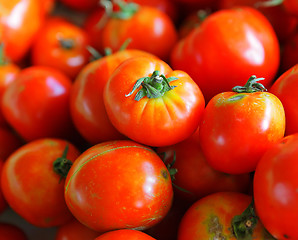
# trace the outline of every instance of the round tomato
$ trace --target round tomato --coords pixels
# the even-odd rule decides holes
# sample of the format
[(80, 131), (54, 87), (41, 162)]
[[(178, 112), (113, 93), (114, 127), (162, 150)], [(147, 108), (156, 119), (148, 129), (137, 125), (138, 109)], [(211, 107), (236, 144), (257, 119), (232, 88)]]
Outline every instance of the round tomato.
[(10, 223), (6, 223), (2, 222), (0, 224), (0, 239), (3, 240), (28, 240), (28, 239), (24, 231), (19, 227)]
[(279, 43), (275, 33), (269, 21), (258, 11), (249, 7), (241, 7), (233, 9), (220, 10), (211, 14), (193, 31), (185, 38), (181, 39), (172, 50), (170, 63), (173, 68), (182, 70), (187, 72), (200, 87), (207, 102), (215, 95), (224, 91), (229, 91), (233, 86), (245, 84), (245, 80), (249, 78), (252, 74), (265, 76), (263, 83), (267, 88), (271, 84), (279, 67), (280, 54), (279, 47)]
[(72, 166), (67, 176), (65, 187), (65, 197), (67, 205), (74, 216), (82, 223), (90, 228), (101, 232), (125, 228), (144, 229), (148, 228), (161, 221), (168, 212), (171, 206), (173, 195), (170, 175), (166, 167), (163, 162), (153, 150), (148, 147), (139, 144), (132, 141), (123, 140), (121, 141), (114, 141), (98, 144), (88, 149), (80, 155)]
[(11, 129), (7, 128), (1, 128), (0, 126), (0, 162), (1, 160), (5, 161), (9, 156), (12, 153), (17, 149), (23, 144), (23, 142)]
[(281, 240), (294, 239), (298, 239), (298, 231), (296, 224), (298, 221), (298, 190), (298, 182), (297, 175), (298, 167), (297, 163), (298, 153), (298, 134), (293, 134), (284, 138), (268, 150), (262, 157), (257, 166), (254, 177), (254, 195), (256, 211), (260, 219), (263, 223), (266, 229), (277, 239)]
[[(6, 209), (7, 205), (7, 203), (4, 197), (2, 192), (2, 188), (0, 184), (0, 214)], [(0, 178), (2, 174), (2, 172), (4, 162), (3, 160), (0, 160)]]
[(281, 60), (281, 71), (284, 72), (286, 71), (297, 64), (298, 62), (298, 30), (294, 35), (287, 39), (288, 40), (284, 43), (283, 48)]
[(105, 86), (104, 95), (104, 101), (108, 115), (113, 125), (122, 133), (131, 139), (150, 146), (164, 146), (174, 144), (187, 138), (197, 129), (205, 104), (204, 98), (197, 84), (191, 79), (187, 73), (178, 70), (174, 71), (164, 62), (156, 58), (144, 57), (136, 57), (127, 60), (117, 67)]
[(259, 160), (266, 151), (276, 142), (284, 136), (285, 128), (285, 113), (281, 102), (276, 96), (268, 92), (264, 91), (264, 86), (256, 81), (261, 80), (252, 75), (244, 87), (236, 87), (233, 92), (224, 92), (217, 95), (211, 99), (204, 111), (200, 128), (200, 143), (204, 154), (210, 166), (217, 170), (227, 173), (235, 174), (246, 173), (254, 171)]
[(72, 83), (68, 77), (59, 71), (53, 68), (38, 66), (32, 66), (22, 70), (14, 81), (8, 86), (3, 95), (2, 108), (3, 113), (8, 123), (15, 129), (17, 133), (27, 141), (30, 141), (38, 138), (47, 137), (64, 137), (68, 138), (72, 135), (73, 127), (70, 114), (69, 105), (70, 90)]
[(128, 229), (123, 229), (119, 230), (112, 231), (105, 233), (94, 240), (96, 240), (136, 240), (155, 240), (155, 239), (144, 233), (140, 231)]
[(241, 239), (268, 240), (274, 240), (274, 238), (268, 234), (260, 221), (257, 221), (257, 218), (250, 203), (252, 202), (252, 197), (245, 194), (233, 192), (219, 192), (207, 196), (197, 201), (187, 210), (180, 223), (178, 231), (178, 240), (216, 239), (232, 240)]
[(107, 115), (104, 104), (103, 95), (104, 87), (112, 73), (120, 63), (129, 58), (137, 56), (154, 56), (144, 51), (128, 49), (129, 50), (123, 50), (96, 60), (86, 65), (79, 74), (75, 80), (71, 90), (70, 104), (70, 108), (73, 121), (76, 127), (83, 137), (90, 143), (95, 144), (105, 141), (124, 139), (125, 137), (117, 131), (110, 121)]
[(46, 138), (48, 139), (39, 139), (26, 144), (14, 151), (4, 163), (1, 180), (3, 194), (9, 205), (13, 210), (27, 221), (32, 224), (39, 227), (46, 227), (57, 226), (65, 223), (70, 220), (72, 216), (67, 207), (64, 198), (64, 178), (68, 169), (72, 163), (79, 155), (79, 151), (70, 143), (64, 140)]
[(69, 76), (70, 78), (74, 79), (82, 68), (89, 62), (90, 54), (87, 49), (89, 42), (88, 35), (84, 30), (63, 18), (61, 17), (53, 17), (46, 20), (45, 24), (39, 32), (37, 37), (32, 46), (31, 57), (33, 65), (38, 65), (52, 67), (57, 69)]

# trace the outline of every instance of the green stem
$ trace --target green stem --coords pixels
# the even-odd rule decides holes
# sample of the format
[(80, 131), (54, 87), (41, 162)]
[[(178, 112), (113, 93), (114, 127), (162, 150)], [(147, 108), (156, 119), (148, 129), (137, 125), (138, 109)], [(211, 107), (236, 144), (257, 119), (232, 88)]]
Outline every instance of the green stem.
[(257, 81), (264, 80), (264, 78), (258, 78), (254, 75), (252, 75), (248, 80), (246, 84), (243, 86), (234, 86), (236, 87), (232, 88), (232, 91), (239, 93), (247, 93), (260, 92), (267, 91), (267, 90), (261, 83), (257, 83), (259, 82)]
[(125, 2), (122, 0), (114, 0), (114, 2), (120, 9), (116, 11), (113, 10), (113, 4), (111, 1), (105, 0), (100, 0), (100, 4), (105, 8), (105, 12), (108, 17), (120, 19), (128, 19), (132, 17), (138, 10), (139, 9), (139, 5), (132, 2)]
[(261, 1), (254, 4), (254, 7), (258, 8), (259, 7), (273, 7), (281, 5), (284, 1), (285, 0), (271, 0), (267, 1)]
[(8, 62), (5, 56), (4, 51), (4, 44), (2, 41), (0, 44), (0, 66), (3, 66), (7, 64)]
[(59, 184), (63, 178), (66, 178), (69, 171), (73, 163), (69, 160), (67, 159), (67, 155), (69, 147), (69, 145), (67, 144), (63, 152), (62, 156), (57, 158), (54, 162), (53, 164), (53, 168), (54, 172), (61, 176), (60, 177)]

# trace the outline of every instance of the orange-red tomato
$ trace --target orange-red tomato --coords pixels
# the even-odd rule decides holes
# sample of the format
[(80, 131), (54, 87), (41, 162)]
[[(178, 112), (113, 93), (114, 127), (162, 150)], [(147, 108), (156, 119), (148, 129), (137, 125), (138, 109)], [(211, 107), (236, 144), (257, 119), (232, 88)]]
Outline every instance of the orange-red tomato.
[(144, 233), (140, 231), (128, 229), (123, 229), (121, 230), (117, 230), (108, 232), (102, 235), (95, 239), (96, 240), (136, 240), (155, 240), (155, 239)]
[(282, 47), (281, 66), (281, 72), (284, 72), (296, 65), (298, 62), (298, 30), (294, 35), (288, 38), (285, 42)]

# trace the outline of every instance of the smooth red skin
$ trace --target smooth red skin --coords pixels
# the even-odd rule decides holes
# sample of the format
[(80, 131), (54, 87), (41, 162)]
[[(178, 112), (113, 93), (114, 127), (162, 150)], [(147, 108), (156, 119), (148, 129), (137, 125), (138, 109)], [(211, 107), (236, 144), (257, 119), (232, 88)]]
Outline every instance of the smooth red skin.
[(149, 52), (164, 60), (167, 60), (174, 45), (178, 38), (177, 31), (173, 22), (169, 16), (156, 8), (147, 6), (140, 6), (139, 9), (131, 18), (122, 20), (123, 19), (110, 18), (106, 23), (102, 31), (102, 40), (103, 48), (108, 47), (113, 51), (118, 51), (125, 41), (130, 38), (131, 41), (126, 49), (137, 49)]
[(70, 104), (70, 108), (73, 121), (76, 127), (81, 134), (89, 143), (94, 144), (111, 140), (118, 140), (126, 138), (113, 126), (108, 117), (105, 107), (103, 97), (104, 87), (112, 73), (121, 62), (132, 57), (141, 56), (149, 56), (153, 57), (154, 56), (144, 51), (128, 49), (129, 50), (123, 50), (94, 61), (85, 66), (75, 80), (71, 90)]
[(72, 135), (73, 128), (69, 108), (70, 89), (72, 84), (71, 80), (65, 75), (56, 69), (40, 66), (32, 66), (22, 70), (14, 82), (9, 85), (3, 95), (2, 108), (3, 113), (7, 121), (16, 131), (21, 137), (28, 141), (44, 137), (64, 137), (68, 138)]
[[(234, 216), (239, 215), (248, 207), (252, 200), (251, 196), (245, 194), (233, 192), (219, 192), (207, 196), (197, 201), (187, 210), (180, 223), (178, 231), (178, 240), (186, 240), (209, 239), (215, 239), (215, 234), (211, 229), (216, 229), (216, 226), (213, 221), (218, 218), (222, 228), (220, 236), (227, 240), (237, 240), (231, 230), (232, 229), (231, 222)], [(268, 240), (272, 238), (265, 234), (265, 229), (260, 221), (258, 221), (257, 225), (254, 229), (252, 239), (259, 240)]]
[(84, 239), (85, 240), (93, 240), (100, 235), (100, 233), (93, 230), (80, 223), (78, 220), (74, 219), (59, 227), (56, 232), (55, 239), (56, 240), (80, 240)]
[(155, 152), (149, 148), (132, 141), (117, 141), (105, 142), (91, 147), (79, 156), (73, 165), (68, 174), (65, 185), (65, 197), (67, 205), (74, 216), (85, 225), (92, 229), (102, 232), (124, 228), (145, 229), (150, 227), (161, 221), (168, 212), (171, 206), (173, 194), (170, 175), (165, 165)]
[[(21, 70), (19, 66), (13, 63), (5, 63), (7, 64), (0, 65), (0, 103), (2, 100), (4, 91), (10, 83), (14, 81), (17, 75), (20, 71)], [(0, 110), (0, 126), (5, 127), (9, 126), (8, 125), (6, 120), (4, 116), (3, 115), (1, 107)]]
[(4, 160), (5, 161), (9, 156), (12, 153), (20, 147), (23, 143), (23, 142), (12, 130), (8, 128), (4, 128), (0, 127), (0, 159)]
[[(59, 17), (52, 17), (47, 20), (40, 31), (38, 33), (38, 37), (34, 42), (32, 46), (31, 56), (32, 64), (35, 65), (52, 67), (59, 70), (71, 78), (74, 79), (83, 67), (88, 63), (90, 58), (90, 54), (87, 49), (87, 47), (89, 44), (89, 38), (86, 32), (81, 28), (63, 18)], [(69, 40), (73, 40), (74, 44), (74, 47), (70, 49), (64, 48), (60, 45), (59, 39)]]
[[(109, 118), (114, 126), (122, 133), (133, 140), (149, 146), (165, 146), (174, 144), (187, 138), (197, 129), (201, 116), (205, 106), (205, 101), (200, 89), (187, 73), (178, 70), (174, 71), (164, 62), (155, 58), (143, 57), (133, 58), (127, 60), (117, 67), (113, 74), (105, 86), (104, 95), (104, 101)], [(132, 90), (135, 83), (139, 78), (149, 76), (156, 70), (158, 70), (167, 77), (177, 77), (178, 79), (171, 82), (170, 85), (177, 87), (167, 92), (160, 98), (148, 98), (147, 96), (138, 101), (134, 100), (136, 92), (128, 97), (124, 96)]]
[(238, 94), (234, 92), (225, 92), (215, 96), (208, 104), (204, 111), (200, 128), (199, 137), (202, 150), (210, 166), (219, 171), (232, 174), (237, 174), (246, 173), (254, 171), (258, 162), (264, 153), (276, 142), (284, 136), (285, 128), (285, 113), (281, 102), (276, 96), (268, 92), (242, 93)]
[(254, 8), (261, 12), (268, 19), (275, 31), (279, 40), (283, 42), (289, 38), (296, 30), (298, 26), (298, 19), (294, 16), (290, 15), (282, 4), (275, 6), (271, 7), (261, 6), (256, 6), (257, 4), (268, 1), (266, 0), (220, 0), (218, 4), (220, 9), (234, 8), (241, 6), (249, 6)]
[(79, 11), (89, 11), (95, 8), (99, 5), (99, 1), (97, 0), (60, 0), (63, 4), (72, 9)]
[(181, 198), (187, 202), (192, 203), (203, 197), (216, 192), (225, 191), (230, 191), (247, 193), (250, 185), (250, 174), (231, 175), (214, 170), (208, 163), (200, 147), (199, 134), (199, 128), (194, 134), (187, 139), (174, 145), (156, 149), (158, 153), (165, 153), (165, 163), (171, 164), (173, 160), (174, 151), (176, 155), (176, 160), (172, 167), (173, 168), (178, 170), (172, 183), (189, 192), (182, 191), (174, 187), (174, 190), (177, 195), (176, 196)]
[(278, 97), (282, 103), (285, 111), (286, 121), (286, 126), (285, 135), (289, 135), (291, 134), (298, 133), (298, 128), (297, 124), (298, 118), (298, 111), (297, 107), (298, 97), (298, 64), (289, 69), (285, 72), (277, 79), (269, 90), (270, 92)]
[(26, 235), (23, 230), (19, 227), (12, 224), (8, 223), (1, 222), (0, 225), (0, 240), (28, 240), (27, 236)]
[(180, 40), (175, 46), (172, 51), (170, 64), (173, 68), (182, 70), (187, 72), (200, 87), (207, 103), (213, 96), (221, 92), (230, 91), (235, 85), (244, 85), (249, 77), (253, 74), (257, 76), (265, 77), (265, 80), (261, 82), (267, 87), (271, 84), (278, 69), (280, 56), (279, 49), (279, 44), (275, 33), (269, 22), (261, 13), (254, 9), (247, 7), (242, 7), (244, 8), (220, 10), (208, 16), (203, 23), (185, 38)]
[[(2, 192), (2, 188), (0, 184), (0, 215), (7, 207), (8, 206), (6, 201)], [(3, 159), (0, 159), (0, 178), (2, 174), (3, 165), (4, 163)]]
[(298, 134), (294, 134), (286, 137), (277, 143), (264, 154), (257, 167), (254, 178), (254, 195), (256, 211), (260, 219), (263, 223), (266, 229), (277, 239), (283, 240), (288, 239), (298, 239), (298, 230), (296, 226), (298, 219), (298, 208), (297, 204), (298, 198), (298, 191), (297, 193), (298, 184), (297, 173), (298, 169), (297, 165), (298, 149)]
[(31, 142), (24, 145), (15, 151), (4, 163), (1, 180), (3, 194), (9, 205), (14, 211), (30, 223), (38, 227), (51, 227), (64, 224), (72, 218), (72, 216), (67, 207), (64, 198), (64, 183), (66, 181), (53, 171), (53, 162), (59, 157), (61, 157), (67, 143), (69, 148), (66, 158), (73, 162), (79, 155), (79, 151), (70, 143), (64, 140), (47, 138), (43, 138)]
[(283, 5), (286, 10), (289, 13), (297, 17), (298, 17), (298, 2), (295, 0), (284, 0), (283, 3)]
[[(17, 62), (23, 59), (31, 46), (35, 36), (42, 24), (44, 19), (44, 13), (40, 5), (39, 0), (13, 0), (9, 1), (5, 0), (0, 1), (1, 8), (5, 8), (1, 11), (0, 24), (0, 41), (4, 43), (5, 54), (8, 58), (14, 62)], [(17, 15), (18, 20), (18, 24), (13, 23)]]
[(153, 238), (146, 234), (140, 231), (128, 229), (120, 229), (122, 230), (117, 230), (108, 232), (96, 238), (95, 240), (129, 240), (155, 240), (155, 238)]
[(286, 71), (297, 64), (298, 62), (298, 32), (295, 32), (297, 33), (287, 39), (287, 41), (283, 44), (281, 60), (281, 67), (280, 69), (282, 73)]

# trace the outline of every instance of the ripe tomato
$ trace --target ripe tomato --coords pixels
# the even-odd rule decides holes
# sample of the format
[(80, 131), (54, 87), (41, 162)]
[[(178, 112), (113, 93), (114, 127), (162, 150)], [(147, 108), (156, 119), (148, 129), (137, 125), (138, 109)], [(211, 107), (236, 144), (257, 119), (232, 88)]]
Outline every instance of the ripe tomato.
[(294, 35), (287, 39), (287, 41), (283, 44), (283, 48), (281, 62), (281, 71), (284, 72), (298, 63), (298, 30)]
[(286, 125), (285, 134), (288, 135), (295, 133), (298, 133), (298, 125), (297, 127), (298, 115), (297, 105), (298, 99), (298, 64), (297, 64), (285, 72), (276, 80), (272, 86), (269, 91), (273, 94), (279, 98), (283, 105), (285, 111), (286, 121)]
[(71, 80), (58, 70), (52, 68), (39, 66), (32, 66), (22, 70), (14, 81), (8, 86), (3, 95), (2, 108), (3, 113), (7, 121), (16, 131), (22, 137), (27, 141), (30, 141), (38, 138), (47, 137), (69, 137), (73, 128), (69, 108), (69, 103), (70, 89), (72, 84)]
[[(221, 239), (230, 240), (243, 239), (266, 240), (274, 240), (274, 238), (268, 234), (260, 221), (255, 224), (256, 217), (253, 211), (248, 213), (238, 224), (232, 222), (235, 216), (241, 215), (248, 207), (252, 201), (252, 197), (245, 194), (233, 192), (219, 192), (207, 196), (194, 203), (186, 212), (181, 221), (178, 231), (178, 240), (216, 239)], [(241, 235), (241, 231), (236, 237), (235, 232), (240, 229), (239, 225), (244, 228), (244, 232)]]
[(102, 30), (102, 43), (104, 48), (108, 47), (113, 51), (117, 51), (127, 39), (132, 39), (127, 48), (132, 49), (137, 49), (149, 52), (164, 60), (168, 59), (170, 52), (177, 40), (177, 31), (173, 22), (168, 15), (154, 7), (136, 5), (137, 6), (132, 12), (129, 8), (130, 14), (128, 18), (121, 19), (122, 14), (129, 10), (118, 11), (113, 15), (109, 16)]
[(75, 78), (84, 65), (89, 62), (90, 54), (87, 49), (89, 42), (88, 36), (84, 30), (63, 18), (59, 17), (52, 17), (47, 20), (41, 30), (39, 32), (37, 37), (32, 46), (31, 57), (33, 65), (49, 66), (60, 70), (71, 78)]
[(136, 240), (155, 240), (155, 239), (144, 233), (140, 231), (128, 229), (120, 229), (122, 230), (117, 230), (108, 232), (103, 234), (95, 239), (96, 240)]
[(60, 0), (63, 4), (72, 9), (79, 11), (89, 11), (95, 8), (99, 4), (99, 0)]
[(294, 16), (298, 17), (298, 2), (295, 0), (283, 0), (283, 2), (282, 2), (284, 7), (288, 13), (293, 15)]
[(82, 223), (90, 228), (101, 232), (125, 228), (144, 229), (148, 228), (161, 221), (168, 212), (171, 206), (173, 195), (170, 175), (165, 165), (155, 152), (150, 148), (132, 141), (123, 140), (121, 141), (114, 141), (98, 144), (88, 149), (79, 156), (68, 173), (65, 185), (65, 197), (67, 205), (74, 216)]
[(24, 58), (25, 55), (28, 51), (37, 32), (40, 28), (43, 22), (44, 18), (44, 14), (39, 2), (41, 0), (0, 0), (1, 11), (0, 18), (0, 42), (4, 43), (4, 47), (6, 56), (14, 62), (19, 61)]
[(284, 138), (272, 147), (264, 154), (256, 168), (254, 179), (254, 194), (256, 211), (260, 219), (263, 223), (265, 227), (275, 238), (280, 240), (293, 239), (298, 239), (298, 231), (296, 224), (298, 221), (298, 207), (297, 203), (298, 199), (298, 182), (297, 175), (298, 167), (297, 163), (298, 151), (298, 134), (293, 134)]
[[(79, 155), (79, 151), (70, 143), (64, 140), (56, 139), (38, 139), (24, 145), (11, 154), (9, 158), (4, 163), (1, 180), (3, 194), (9, 205), (13, 210), (27, 221), (32, 224), (39, 227), (48, 227), (61, 225), (70, 220), (72, 216), (67, 207), (64, 198), (64, 178), (55, 171), (65, 172), (69, 166)], [(59, 160), (55, 162), (59, 157)]]
[[(7, 207), (7, 203), (3, 195), (2, 190), (1, 184), (0, 186), (0, 215)], [(3, 160), (0, 160), (0, 176), (1, 178), (3, 166), (4, 162)]]
[[(190, 78), (188, 74), (182, 71), (174, 71), (164, 62), (156, 58), (144, 57), (136, 57), (127, 60), (117, 67), (113, 74), (105, 86), (104, 95), (104, 101), (108, 115), (113, 125), (122, 133), (132, 139), (141, 143), (152, 146), (164, 146), (174, 144), (187, 138), (197, 129), (205, 104), (204, 98), (197, 84)], [(141, 89), (137, 88), (138, 84)]]
[(11, 129), (7, 128), (1, 128), (0, 126), (0, 162), (1, 160), (5, 161), (9, 156), (12, 153), (24, 143), (22, 141)]
[(250, 175), (248, 174), (232, 175), (220, 172), (215, 170), (209, 166), (200, 146), (199, 135), (199, 128), (194, 134), (187, 139), (174, 145), (158, 148), (157, 152), (164, 155), (164, 160), (166, 164), (170, 164), (172, 169), (177, 171), (174, 176), (173, 182), (175, 185), (174, 190), (177, 195), (186, 201), (191, 203), (212, 193), (223, 191), (233, 191), (247, 193), (250, 185)]
[(107, 115), (104, 104), (103, 95), (104, 87), (112, 73), (121, 62), (132, 57), (139, 56), (154, 56), (144, 51), (128, 49), (126, 50), (120, 51), (87, 64), (76, 78), (71, 90), (70, 107), (72, 118), (77, 129), (86, 140), (92, 144), (96, 144), (104, 141), (124, 139), (125, 138), (111, 123)]
[(221, 10), (215, 12), (207, 17), (200, 26), (193, 31), (185, 38), (180, 40), (172, 50), (171, 59), (171, 66), (175, 69), (179, 69), (187, 72), (200, 87), (207, 102), (215, 95), (224, 91), (228, 91), (236, 85), (245, 85), (245, 79), (248, 79), (252, 74), (265, 76), (265, 81), (262, 83), (267, 87), (270, 85), (278, 69), (280, 57), (278, 40), (274, 31), (268, 20), (259, 12), (253, 8), (245, 7), (240, 8)]
[(15, 225), (8, 223), (1, 222), (0, 225), (0, 239), (3, 240), (28, 240), (27, 236), (26, 235), (23, 230), (19, 227)]
[(81, 239), (88, 240), (93, 240), (101, 234), (87, 227), (74, 218), (74, 219), (61, 226), (58, 228), (55, 236), (55, 240), (83, 240)]
[(264, 92), (263, 87), (253, 75), (248, 81), (246, 85), (235, 92), (224, 92), (217, 95), (211, 99), (204, 111), (200, 128), (200, 141), (203, 152), (206, 157), (208, 163), (215, 169), (227, 173), (235, 174), (246, 173), (254, 171), (259, 160), (266, 151), (276, 142), (284, 136), (285, 128), (285, 115), (283, 106), (279, 99), (274, 95), (268, 92)]

